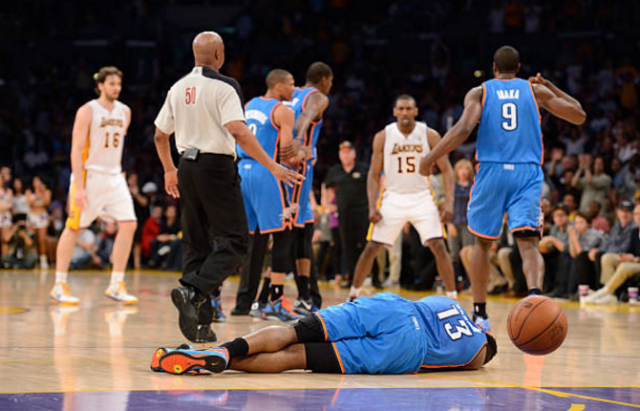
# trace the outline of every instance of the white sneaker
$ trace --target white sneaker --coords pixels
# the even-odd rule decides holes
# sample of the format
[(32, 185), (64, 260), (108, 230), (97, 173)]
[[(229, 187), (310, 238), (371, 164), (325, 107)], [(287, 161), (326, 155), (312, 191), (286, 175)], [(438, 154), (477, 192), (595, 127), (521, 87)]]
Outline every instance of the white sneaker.
[(587, 304), (595, 304), (598, 299), (604, 295), (604, 293), (600, 293), (599, 291), (592, 294), (583, 297), (582, 301)]
[(400, 287), (400, 283), (396, 281), (394, 281), (389, 278), (389, 279), (386, 280), (383, 285), (386, 288), (395, 288)]
[(607, 293), (599, 297), (595, 300), (595, 304), (600, 305), (614, 305), (618, 304), (618, 300), (616, 296), (612, 294)]
[(67, 304), (72, 305), (79, 304), (80, 300), (76, 297), (72, 296), (70, 292), (69, 285), (65, 283), (60, 282), (55, 284), (50, 293), (50, 299), (55, 302), (61, 304)]
[(117, 282), (109, 286), (105, 292), (105, 296), (119, 302), (126, 304), (133, 304), (138, 303), (138, 299), (134, 296), (127, 293), (126, 287), (124, 282)]
[(40, 259), (40, 269), (46, 270), (44, 269), (49, 269), (49, 265), (46, 256), (41, 256)]

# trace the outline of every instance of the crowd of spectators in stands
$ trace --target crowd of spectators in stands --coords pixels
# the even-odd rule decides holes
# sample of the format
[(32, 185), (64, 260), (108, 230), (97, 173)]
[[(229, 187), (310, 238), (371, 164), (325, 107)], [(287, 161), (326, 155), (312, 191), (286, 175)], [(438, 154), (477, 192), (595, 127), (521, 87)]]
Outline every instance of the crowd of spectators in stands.
[[(81, 5), (26, 0), (12, 4), (0, 12), (0, 22), (3, 26), (0, 73), (0, 158), (2, 182), (0, 189), (0, 226), (2, 230), (2, 264), (12, 267), (46, 266), (55, 260), (55, 241), (64, 225), (70, 172), (69, 157), (71, 129), (76, 108), (92, 97), (92, 73), (103, 64), (116, 64), (125, 72), (122, 100), (130, 106), (133, 114), (124, 161), (135, 201), (139, 226), (131, 262), (132, 267), (179, 268), (180, 243), (179, 210), (162, 192), (162, 170), (153, 150), (152, 122), (164, 98), (161, 91), (190, 69), (188, 44), (199, 27), (177, 24), (171, 14), (214, 13), (227, 46), (227, 62), (222, 71), (240, 80), (246, 99), (263, 93), (265, 73), (273, 67), (287, 68), (301, 84), (304, 71), (311, 61), (322, 60), (333, 66), (335, 81), (319, 144), (315, 196), (321, 199), (321, 185), (330, 167), (338, 161), (338, 146), (343, 139), (352, 141), (360, 161), (369, 162), (373, 134), (391, 120), (392, 99), (400, 93), (412, 94), (418, 102), (421, 119), (444, 135), (461, 113), (464, 91), (491, 77), (490, 63), (493, 50), (507, 41), (521, 50), (523, 78), (539, 72), (581, 100), (589, 119), (579, 128), (543, 114), (545, 149), (544, 236), (540, 247), (547, 264), (546, 291), (555, 296), (575, 297), (577, 285), (588, 284), (593, 290), (616, 276), (618, 271), (637, 272), (637, 204), (640, 198), (640, 61), (638, 57), (640, 5), (634, 2), (561, 1), (444, 1), (395, 0), (388, 2), (358, 2), (354, 0), (239, 1), (211, 4), (110, 0), (97, 11), (89, 3)], [(525, 291), (519, 256), (507, 229), (494, 249), (491, 291), (518, 295)], [(327, 279), (346, 274), (339, 248), (336, 204), (319, 202), (317, 243), (327, 257), (318, 260), (318, 268)], [(404, 287), (427, 288), (437, 285), (428, 253), (415, 245), (415, 233), (408, 229), (403, 239), (402, 273), (399, 280)], [(115, 226), (105, 219), (84, 232), (74, 255), (75, 266), (104, 266)], [(449, 243), (461, 286), (465, 285), (471, 239), (465, 231), (462, 206), (449, 226)], [(463, 202), (473, 178), (473, 168), (462, 159), (473, 161), (474, 137), (450, 157), (457, 168), (456, 199)], [(39, 24), (53, 14), (67, 16), (57, 24)], [(233, 12), (215, 14), (217, 6)], [(626, 286), (616, 288), (623, 300)]]

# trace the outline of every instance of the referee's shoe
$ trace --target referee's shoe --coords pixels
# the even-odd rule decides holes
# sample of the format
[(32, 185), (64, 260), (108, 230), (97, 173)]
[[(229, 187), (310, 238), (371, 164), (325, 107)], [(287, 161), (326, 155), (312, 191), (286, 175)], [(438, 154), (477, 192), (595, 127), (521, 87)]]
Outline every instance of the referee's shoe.
[(180, 329), (184, 336), (189, 340), (196, 343), (211, 342), (218, 340), (216, 336), (209, 324), (199, 324), (199, 313), (202, 305), (209, 302), (208, 298), (200, 293), (192, 287), (182, 286), (173, 289), (171, 293), (172, 302), (179, 311), (179, 323)]

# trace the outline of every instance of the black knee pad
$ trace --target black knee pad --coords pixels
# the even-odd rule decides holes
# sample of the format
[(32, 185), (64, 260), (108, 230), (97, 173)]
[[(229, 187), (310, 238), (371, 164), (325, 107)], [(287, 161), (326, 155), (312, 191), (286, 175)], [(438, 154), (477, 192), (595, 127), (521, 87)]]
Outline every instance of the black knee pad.
[(324, 330), (321, 323), (316, 316), (312, 314), (301, 319), (293, 326), (297, 336), (299, 343), (320, 342), (325, 342), (325, 337)]
[(528, 237), (536, 237), (540, 238), (541, 234), (540, 230), (528, 229), (522, 229), (524, 230), (519, 230), (512, 232), (513, 237), (527, 238)]
[(291, 231), (287, 229), (284, 231), (273, 233), (273, 245), (271, 253), (271, 263), (272, 271), (278, 273), (283, 273), (287, 271), (289, 265), (290, 253)]
[(314, 229), (313, 223), (306, 223), (304, 227), (294, 228), (295, 238), (296, 259), (311, 259), (312, 253), (312, 241)]
[(333, 344), (329, 342), (316, 342), (314, 343), (305, 343), (304, 345), (306, 358), (306, 369), (318, 373), (343, 373), (340, 363), (335, 352)]

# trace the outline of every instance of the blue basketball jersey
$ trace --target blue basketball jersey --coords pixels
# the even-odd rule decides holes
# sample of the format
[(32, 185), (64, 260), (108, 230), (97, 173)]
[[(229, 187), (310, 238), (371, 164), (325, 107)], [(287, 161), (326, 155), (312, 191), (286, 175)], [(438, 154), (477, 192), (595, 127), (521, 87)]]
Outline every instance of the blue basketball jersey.
[[(313, 87), (307, 87), (305, 88), (296, 88), (291, 102), (287, 104), (294, 110), (296, 121), (305, 109), (307, 98), (312, 94), (319, 91)], [(312, 122), (308, 130), (307, 135), (304, 136), (304, 144), (312, 147), (314, 152), (314, 159), (316, 154), (316, 148), (323, 121), (322, 119), (317, 122)]]
[(466, 365), (474, 358), (487, 341), (485, 333), (475, 325), (457, 301), (442, 296), (430, 296), (414, 302), (416, 308), (420, 315), (419, 321), (427, 340), (427, 350), (423, 362), (423, 368), (436, 368)]
[[(257, 97), (249, 101), (245, 108), (245, 115), (247, 126), (254, 134), (256, 138), (266, 153), (275, 161), (277, 161), (278, 146), (280, 129), (276, 127), (272, 117), (275, 109), (281, 102), (276, 99), (272, 99), (261, 97)], [(252, 157), (237, 144), (237, 154), (240, 159), (252, 159)]]
[(477, 160), (481, 162), (512, 163), (529, 163), (542, 164), (543, 156), (543, 144), (539, 110), (531, 85), (528, 81), (518, 78), (507, 80), (493, 79), (483, 83), (483, 106), (476, 147), (477, 151)]

